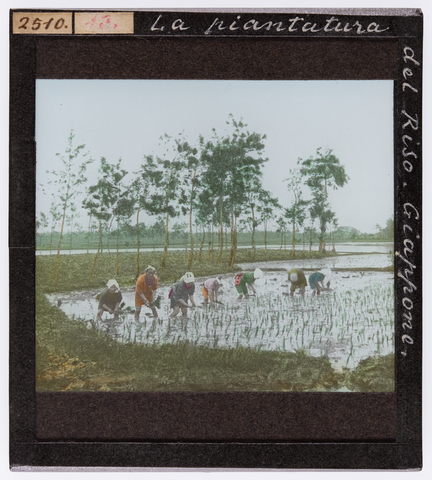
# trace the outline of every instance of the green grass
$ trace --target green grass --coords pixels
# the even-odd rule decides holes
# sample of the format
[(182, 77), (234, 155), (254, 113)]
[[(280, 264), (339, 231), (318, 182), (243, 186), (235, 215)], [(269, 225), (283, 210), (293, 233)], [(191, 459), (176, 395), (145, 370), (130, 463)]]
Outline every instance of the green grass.
[[(103, 287), (109, 278), (116, 278), (121, 286), (130, 286), (135, 284), (137, 268), (137, 255), (133, 253), (119, 253), (119, 275), (115, 275), (116, 271), (116, 253), (104, 253), (99, 255), (93, 275), (89, 278), (92, 264), (95, 256), (91, 254), (61, 255), (58, 282), (54, 285), (54, 277), (56, 261), (56, 255), (49, 256), (41, 255), (36, 257), (36, 272), (37, 288), (45, 293), (51, 292), (72, 291)], [(154, 265), (160, 282), (173, 282), (178, 280), (187, 270), (189, 254), (181, 251), (172, 251), (167, 254), (166, 269), (162, 272), (161, 268), (162, 258), (162, 252), (142, 253), (140, 257), (140, 272), (142, 273), (148, 264)], [(241, 269), (236, 265), (230, 270), (228, 266), (229, 252), (224, 252), (221, 265), (217, 265), (217, 251), (213, 255), (213, 259), (207, 260), (207, 251), (203, 251), (202, 260), (198, 262), (198, 251), (195, 255), (191, 270), (197, 277), (214, 275), (237, 271)], [(236, 263), (261, 262), (293, 259), (290, 251), (268, 251), (266, 255), (263, 251), (257, 251), (253, 260), (251, 250), (239, 250), (236, 257)], [(319, 258), (324, 255), (317, 252), (298, 252), (295, 258)], [(335, 254), (328, 253), (324, 256), (334, 256)]]
[(370, 357), (361, 361), (357, 367), (351, 372), (350, 371), (345, 382), (349, 389), (366, 392), (389, 392), (394, 391), (395, 385), (395, 357), (393, 353), (385, 356), (380, 356)]

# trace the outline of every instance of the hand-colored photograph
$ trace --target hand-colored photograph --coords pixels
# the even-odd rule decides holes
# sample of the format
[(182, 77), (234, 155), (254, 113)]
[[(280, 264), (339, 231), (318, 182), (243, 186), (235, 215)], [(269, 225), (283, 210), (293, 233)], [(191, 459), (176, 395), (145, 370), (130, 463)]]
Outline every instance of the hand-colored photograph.
[(394, 236), (394, 81), (65, 80), (36, 80), (36, 390), (41, 391), (195, 391), (393, 392), (395, 388)]

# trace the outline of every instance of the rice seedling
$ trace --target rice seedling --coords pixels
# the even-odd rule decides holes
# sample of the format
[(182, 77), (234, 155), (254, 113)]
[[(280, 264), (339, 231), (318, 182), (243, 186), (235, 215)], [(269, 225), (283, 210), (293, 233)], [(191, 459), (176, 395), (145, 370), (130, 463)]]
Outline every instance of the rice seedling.
[[(134, 323), (134, 312), (124, 309), (119, 324), (113, 324), (106, 332), (125, 343), (162, 344), (178, 344), (185, 341), (192, 345), (221, 349), (249, 348), (259, 351), (269, 350), (293, 352), (302, 348), (312, 355), (326, 354), (333, 364), (343, 366), (378, 352), (383, 355), (394, 352), (394, 295), (392, 286), (371, 283), (361, 288), (340, 289), (315, 297), (307, 296), (303, 299), (296, 295), (292, 298), (273, 292), (264, 292), (247, 300), (239, 301), (226, 301), (211, 308), (198, 308), (188, 312), (188, 318), (169, 318), (170, 310), (168, 305), (161, 303), (159, 320), (142, 315), (139, 323)], [(93, 324), (83, 314), (73, 319), (85, 323), (89, 328)], [(103, 326), (94, 324), (94, 328), (103, 330)]]

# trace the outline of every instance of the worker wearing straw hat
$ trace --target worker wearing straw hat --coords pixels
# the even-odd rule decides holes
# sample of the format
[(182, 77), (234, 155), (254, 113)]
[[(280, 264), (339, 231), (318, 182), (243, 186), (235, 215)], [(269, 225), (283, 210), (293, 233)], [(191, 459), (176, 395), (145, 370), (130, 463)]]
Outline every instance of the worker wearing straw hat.
[(102, 319), (102, 315), (105, 311), (118, 317), (118, 315), (120, 308), (120, 303), (122, 299), (122, 295), (120, 292), (120, 287), (115, 279), (110, 279), (107, 283), (107, 288), (100, 294), (98, 308), (97, 317), (98, 321)]
[(243, 295), (247, 298), (249, 298), (248, 290), (248, 286), (250, 287), (254, 294), (256, 294), (256, 290), (254, 284), (256, 280), (263, 279), (264, 275), (263, 271), (257, 267), (254, 272), (250, 272), (240, 273), (236, 275), (235, 280), (235, 286), (239, 294), (238, 299), (242, 299)]
[(139, 322), (139, 316), (141, 311), (141, 307), (144, 305), (151, 309), (154, 317), (158, 319), (158, 314), (156, 308), (153, 304), (155, 300), (156, 295), (156, 291), (158, 288), (158, 278), (155, 274), (156, 270), (153, 266), (149, 265), (145, 270), (145, 273), (138, 278), (136, 283), (135, 302), (135, 321)]
[[(173, 310), (169, 318), (175, 317), (181, 309), (182, 312), (182, 316), (187, 318), (187, 309), (196, 307), (194, 296), (195, 290), (195, 283), (194, 285), (195, 278), (193, 272), (186, 272), (181, 278), (179, 282), (175, 284), (169, 294), (171, 304), (170, 305)], [(189, 299), (191, 301), (192, 307), (188, 304)]]

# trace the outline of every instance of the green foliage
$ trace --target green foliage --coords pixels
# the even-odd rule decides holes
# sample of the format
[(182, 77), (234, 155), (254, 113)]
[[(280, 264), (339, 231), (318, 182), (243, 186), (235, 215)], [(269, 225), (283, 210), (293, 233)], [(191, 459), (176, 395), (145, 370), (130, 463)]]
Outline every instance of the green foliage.
[(313, 190), (323, 190), (326, 198), (328, 194), (328, 187), (332, 187), (335, 189), (342, 187), (348, 182), (349, 178), (345, 171), (345, 167), (341, 165), (339, 159), (333, 154), (331, 149), (328, 149), (323, 152), (321, 147), (319, 147), (316, 152), (316, 156), (303, 160), (299, 159), (299, 163), (301, 166), (300, 174), (306, 178), (306, 184)]
[(100, 160), (99, 174), (99, 178), (96, 184), (92, 185), (87, 188), (87, 197), (83, 202), (84, 208), (88, 210), (90, 216), (95, 218), (101, 222), (109, 222), (115, 216), (114, 209), (118, 206), (118, 202), (122, 199), (124, 204), (125, 194), (121, 187), (121, 182), (127, 173), (127, 171), (121, 168), (121, 159), (115, 164), (109, 164), (103, 156)]
[(386, 222), (386, 226), (383, 228), (378, 225), (377, 226), (377, 231), (378, 229), (377, 235), (376, 233), (377, 238), (384, 240), (393, 240), (394, 236), (394, 218), (392, 215)]
[[(53, 202), (57, 206), (52, 208), (53, 212), (61, 221), (61, 225), (57, 255), (57, 263), (54, 275), (54, 282), (58, 282), (58, 274), (60, 259), (60, 253), (65, 222), (69, 209), (75, 209), (75, 204), (74, 199), (80, 194), (81, 188), (86, 180), (85, 174), (87, 165), (93, 161), (92, 159), (84, 159), (89, 154), (82, 152), (86, 145), (79, 145), (74, 148), (74, 134), (71, 130), (68, 140), (68, 145), (65, 150), (65, 154), (56, 153), (59, 163), (54, 170), (46, 172), (50, 175), (50, 179), (47, 183), (58, 190), (52, 192)], [(84, 158), (82, 162), (77, 164), (79, 158)]]
[(300, 174), (304, 177), (306, 185), (311, 189), (313, 198), (311, 203), (310, 212), (311, 219), (319, 219), (321, 235), (320, 236), (320, 252), (324, 247), (324, 236), (329, 223), (335, 222), (336, 213), (331, 210), (328, 200), (328, 188), (338, 189), (342, 187), (349, 181), (349, 177), (345, 171), (345, 167), (341, 165), (339, 160), (329, 148), (323, 152), (321, 147), (317, 149), (316, 155), (305, 160), (299, 159), (298, 163), (300, 166)]

